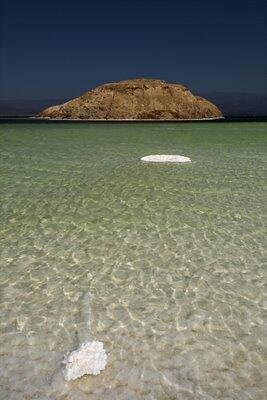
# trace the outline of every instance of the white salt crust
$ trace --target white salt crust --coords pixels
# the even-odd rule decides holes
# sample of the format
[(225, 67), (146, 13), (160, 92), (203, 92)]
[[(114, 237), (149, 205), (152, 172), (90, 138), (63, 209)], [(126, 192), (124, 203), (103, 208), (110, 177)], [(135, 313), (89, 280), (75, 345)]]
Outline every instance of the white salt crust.
[(74, 380), (86, 374), (96, 375), (100, 374), (100, 371), (105, 369), (107, 357), (106, 353), (103, 347), (103, 343), (96, 341), (86, 341), (76, 350), (71, 352), (65, 359), (63, 363), (65, 366), (63, 370), (63, 375), (66, 381)]
[(150, 155), (141, 158), (141, 161), (149, 162), (174, 163), (180, 163), (191, 162), (191, 159), (188, 157), (177, 155)]

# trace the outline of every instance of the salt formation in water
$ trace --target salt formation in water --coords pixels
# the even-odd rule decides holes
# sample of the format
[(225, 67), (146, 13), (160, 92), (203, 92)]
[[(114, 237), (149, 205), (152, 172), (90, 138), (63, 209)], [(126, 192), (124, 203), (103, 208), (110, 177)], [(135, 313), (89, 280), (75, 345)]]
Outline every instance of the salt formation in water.
[(100, 371), (105, 369), (107, 357), (106, 353), (103, 347), (103, 343), (98, 341), (86, 341), (76, 350), (70, 353), (63, 362), (65, 366), (63, 373), (65, 380), (68, 381), (78, 378), (86, 374), (95, 375), (100, 374)]
[(180, 163), (189, 162), (192, 160), (188, 157), (177, 155), (150, 155), (148, 156), (142, 157), (141, 160), (147, 162), (163, 162)]

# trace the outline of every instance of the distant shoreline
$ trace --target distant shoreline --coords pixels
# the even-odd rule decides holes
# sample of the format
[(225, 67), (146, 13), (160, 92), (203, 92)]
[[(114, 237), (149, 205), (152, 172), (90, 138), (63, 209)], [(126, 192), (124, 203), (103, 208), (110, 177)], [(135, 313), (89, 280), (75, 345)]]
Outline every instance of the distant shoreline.
[(89, 122), (175, 122), (190, 121), (188, 122), (195, 121), (207, 121), (220, 120), (225, 118), (223, 117), (201, 118), (200, 119), (194, 118), (196, 119), (125, 119), (94, 119), (64, 119), (56, 118), (36, 117), (32, 117), (30, 118), (36, 120), (63, 121), (78, 122), (82, 121)]
[(112, 124), (117, 123), (121, 124), (126, 123), (130, 124), (147, 123), (149, 124), (154, 123), (195, 123), (211, 123), (244, 122), (267, 122), (267, 116), (228, 116), (211, 118), (199, 119), (180, 119), (176, 120), (172, 119), (167, 120), (153, 119), (124, 119), (120, 120), (116, 119), (94, 119), (96, 120), (88, 119), (60, 119), (42, 118), (38, 118), (32, 115), (16, 115), (18, 116), (10, 115), (0, 115), (0, 123), (8, 122), (13, 123), (17, 122), (26, 123), (60, 123), (72, 123), (103, 124), (103, 123)]

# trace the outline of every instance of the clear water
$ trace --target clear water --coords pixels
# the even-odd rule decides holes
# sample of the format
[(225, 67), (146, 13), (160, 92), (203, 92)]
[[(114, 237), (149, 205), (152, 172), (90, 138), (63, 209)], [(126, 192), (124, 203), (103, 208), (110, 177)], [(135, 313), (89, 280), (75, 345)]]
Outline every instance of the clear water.
[[(180, 399), (263, 400), (266, 396), (266, 310), (267, 306), (264, 263), (264, 214), (266, 210), (266, 123), (210, 123), (206, 124), (110, 124), (100, 125), (78, 124), (0, 124), (1, 138), (1, 280), (1, 308), (0, 363), (1, 399), (52, 399), (69, 400), (98, 399)], [(102, 341), (108, 354), (107, 368), (97, 377), (86, 376), (70, 383), (63, 381), (60, 362), (65, 353), (76, 348), (83, 341), (92, 338)], [(149, 164), (140, 162), (138, 157), (158, 153), (190, 156), (193, 162), (188, 164)]]

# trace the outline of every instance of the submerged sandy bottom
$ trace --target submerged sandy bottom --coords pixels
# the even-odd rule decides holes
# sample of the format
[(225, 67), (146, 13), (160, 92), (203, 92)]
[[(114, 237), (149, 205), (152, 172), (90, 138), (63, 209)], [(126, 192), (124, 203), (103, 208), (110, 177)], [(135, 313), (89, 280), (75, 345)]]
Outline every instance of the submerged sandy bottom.
[[(1, 189), (2, 193), (1, 236), (1, 270), (0, 399), (54, 399), (58, 400), (109, 399), (188, 399), (261, 400), (265, 397), (264, 370), (264, 344), (266, 340), (266, 299), (264, 295), (264, 236), (263, 213), (265, 197), (264, 163), (266, 159), (264, 136), (266, 124), (225, 123), (200, 125), (93, 125), (0, 125), (1, 139)], [(103, 342), (108, 357), (106, 369), (97, 376), (87, 376), (68, 383), (63, 379), (61, 361), (64, 355), (85, 341), (93, 339)], [(179, 153), (189, 155), (195, 162), (183, 165), (165, 164), (149, 165), (138, 160), (142, 154), (173, 154), (176, 148)]]

